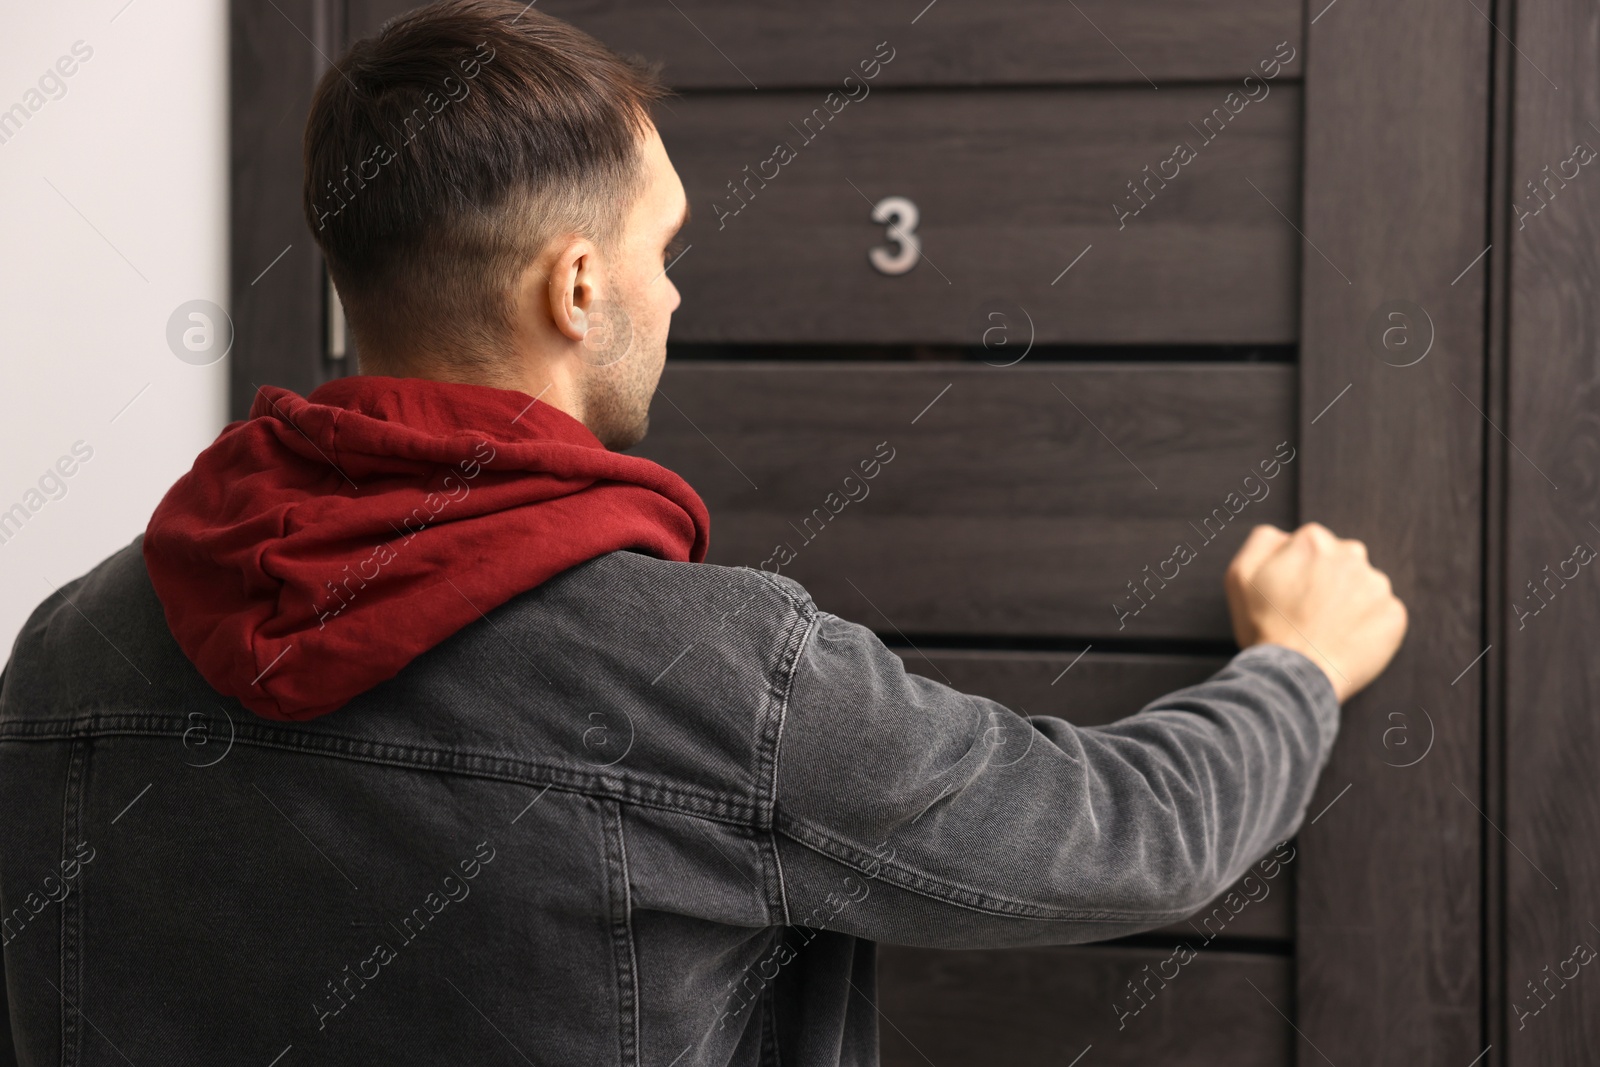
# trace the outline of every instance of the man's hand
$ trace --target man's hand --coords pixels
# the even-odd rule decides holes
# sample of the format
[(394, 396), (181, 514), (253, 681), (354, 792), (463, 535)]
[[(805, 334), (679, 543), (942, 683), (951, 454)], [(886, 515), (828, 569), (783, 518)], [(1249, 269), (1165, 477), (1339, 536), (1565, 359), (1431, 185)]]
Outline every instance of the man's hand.
[(1369, 684), (1387, 667), (1400, 645), (1408, 625), (1406, 607), (1393, 595), (1388, 577), (1370, 565), (1363, 542), (1338, 538), (1321, 524), (1307, 523), (1291, 534), (1270, 525), (1256, 525), (1230, 565), (1224, 579), (1236, 639), (1242, 648), (1264, 643), (1282, 644), (1306, 655), (1327, 674), (1341, 703)]

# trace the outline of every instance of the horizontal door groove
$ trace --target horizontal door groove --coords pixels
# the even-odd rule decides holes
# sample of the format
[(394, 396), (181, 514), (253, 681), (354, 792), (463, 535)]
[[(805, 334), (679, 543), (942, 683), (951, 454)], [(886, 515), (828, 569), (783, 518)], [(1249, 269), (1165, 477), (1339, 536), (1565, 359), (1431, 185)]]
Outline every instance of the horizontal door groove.
[[(1001, 93), (1009, 91), (1028, 92), (1043, 90), (1068, 91), (1131, 90), (1149, 92), (1151, 87), (1130, 71), (1130, 76), (1091, 80), (990, 81), (961, 83), (934, 80), (913, 82), (897, 81), (891, 83), (887, 79), (872, 91), (887, 94), (911, 94), (959, 89)], [(1160, 89), (1217, 89), (1219, 95), (1240, 87), (1240, 77), (1221, 74), (1209, 77), (1164, 80)], [(674, 97), (685, 99), (747, 95), (753, 91), (748, 84), (730, 85), (674, 87)], [(831, 82), (793, 82), (761, 85), (760, 92), (789, 92), (828, 91), (834, 87)], [(1301, 85), (1301, 77), (1281, 73), (1272, 83), (1274, 87)]]
[(1229, 936), (1217, 936), (1207, 941), (1205, 934), (1192, 932), (1184, 937), (1181, 923), (1168, 930), (1130, 936), (1083, 947), (1087, 949), (1102, 948), (1113, 951), (1120, 948), (1132, 948), (1171, 951), (1182, 945), (1198, 951), (1289, 957), (1293, 955), (1293, 942), (1287, 939)]
[(908, 632), (895, 629), (883, 629), (879, 635), (886, 645), (893, 648), (911, 648), (983, 655), (1014, 653), (1026, 654), (1041, 653), (1070, 656), (1089, 649), (1111, 654), (1145, 654), (1228, 658), (1239, 650), (1233, 639), (1096, 638), (1092, 644), (1080, 638), (1043, 635), (1010, 635)]
[(1025, 359), (1031, 363), (1294, 363), (1298, 355), (1294, 345), (1223, 345), (1219, 344), (1117, 345), (1086, 345), (1026, 344), (1026, 337), (1020, 336), (990, 345), (918, 344), (860, 344), (838, 343), (811, 344), (759, 343), (668, 343), (668, 358), (683, 360), (851, 361), (855, 362), (982, 363), (992, 366), (1015, 365)]

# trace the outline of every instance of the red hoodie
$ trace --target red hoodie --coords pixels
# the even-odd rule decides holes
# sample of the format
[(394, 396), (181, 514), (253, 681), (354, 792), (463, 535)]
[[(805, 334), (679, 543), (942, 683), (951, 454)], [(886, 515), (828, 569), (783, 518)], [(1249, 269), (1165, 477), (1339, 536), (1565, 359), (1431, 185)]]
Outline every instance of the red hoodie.
[(573, 566), (617, 549), (633, 549), (668, 560), (700, 562), (707, 552), (709, 519), (703, 503), (683, 479), (651, 461), (610, 452), (577, 420), (520, 392), (420, 379), (361, 375), (326, 383), (307, 398), (277, 387), (260, 388), (247, 420), (230, 424), (160, 502), (143, 537), (143, 555), (167, 621), (180, 647), (212, 686), (268, 719), (304, 720), (334, 711), (488, 611)]

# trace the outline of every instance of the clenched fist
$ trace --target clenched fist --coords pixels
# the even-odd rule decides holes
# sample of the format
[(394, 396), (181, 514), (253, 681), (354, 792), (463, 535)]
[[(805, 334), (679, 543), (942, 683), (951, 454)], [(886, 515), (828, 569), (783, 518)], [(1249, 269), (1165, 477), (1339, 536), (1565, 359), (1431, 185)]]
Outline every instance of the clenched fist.
[(1264, 643), (1280, 644), (1305, 654), (1327, 674), (1341, 703), (1366, 686), (1386, 668), (1400, 646), (1408, 624), (1406, 608), (1393, 594), (1388, 577), (1369, 563), (1363, 542), (1338, 538), (1325, 527), (1315, 522), (1303, 525), (1291, 534), (1270, 525), (1256, 525), (1230, 564), (1224, 580), (1236, 639), (1242, 648)]

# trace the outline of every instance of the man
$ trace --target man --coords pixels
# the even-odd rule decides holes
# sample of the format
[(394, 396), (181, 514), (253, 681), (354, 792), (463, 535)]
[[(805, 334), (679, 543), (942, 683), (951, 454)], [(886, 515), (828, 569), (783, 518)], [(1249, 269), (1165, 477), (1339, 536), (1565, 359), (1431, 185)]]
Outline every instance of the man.
[(666, 469), (620, 452), (641, 439), (678, 294), (663, 269), (688, 208), (648, 109), (660, 92), (649, 76), (565, 25), (511, 0), (450, 0), (405, 17), (355, 47), (319, 85), (306, 131), (306, 214), (346, 306), (364, 371), (302, 397), (268, 386), (173, 488), (139, 540), (39, 607), (17, 642), (0, 694), (0, 893), (11, 1016), (21, 1063), (744, 1064), (875, 1064), (874, 941), (959, 948), (1059, 944), (1130, 935), (1189, 915), (1295, 830), (1336, 733), (1339, 703), (1372, 680), (1399, 647), (1406, 614), (1360, 546), (1319, 528), (1255, 528), (1230, 569), (1227, 590), (1241, 652), (1221, 673), (1103, 729), (1080, 729), (910, 675), (870, 631), (821, 611), (790, 578), (704, 564), (709, 519), (695, 492)]

